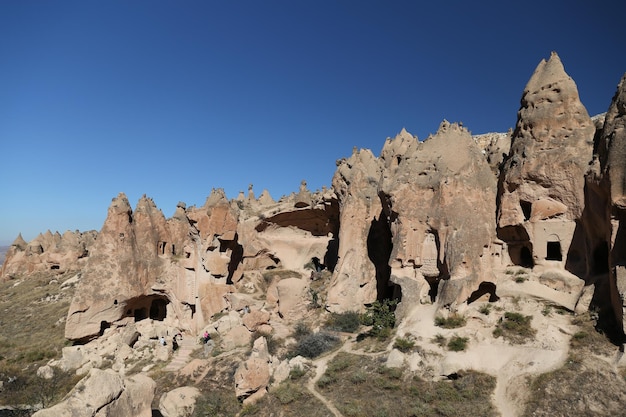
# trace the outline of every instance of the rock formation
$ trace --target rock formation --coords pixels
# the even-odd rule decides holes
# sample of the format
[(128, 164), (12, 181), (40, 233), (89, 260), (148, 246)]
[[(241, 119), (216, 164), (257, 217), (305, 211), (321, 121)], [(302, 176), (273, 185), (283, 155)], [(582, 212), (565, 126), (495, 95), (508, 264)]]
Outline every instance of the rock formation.
[[(577, 221), (581, 219), (585, 204), (585, 175), (592, 157), (595, 126), (580, 101), (575, 83), (566, 73), (558, 56), (554, 52), (548, 61), (542, 59), (523, 92), (517, 123), (512, 139), (511, 150), (502, 170), (500, 181), (498, 217), (498, 235), (508, 244), (510, 257), (514, 264), (525, 266), (544, 265), (553, 266), (557, 263), (563, 267), (568, 261), (568, 255)], [(583, 257), (572, 252), (569, 263)]]
[[(222, 189), (213, 189), (202, 208), (179, 203), (173, 216), (167, 220), (149, 197), (142, 197), (133, 211), (124, 193), (113, 199), (101, 232), (46, 233), (27, 243), (19, 235), (7, 254), (1, 277), (8, 279), (45, 271), (80, 271), (73, 280), (80, 281), (67, 316), (65, 336), (78, 344), (63, 349), (63, 358), (49, 365), (90, 375), (83, 386), (99, 381), (106, 389), (92, 395), (107, 412), (127, 415), (125, 395), (144, 382), (149, 392), (150, 381), (122, 377), (125, 357), (139, 360), (138, 347), (146, 348), (156, 360), (167, 360), (173, 353), (169, 347), (156, 345), (158, 338), (181, 332), (194, 337), (207, 330), (225, 352), (254, 343), (251, 355), (232, 368), (236, 397), (250, 404), (265, 394), (272, 380), (283, 381), (300, 362), (275, 362), (268, 350), (269, 335), (290, 341), (295, 323), (317, 311), (362, 312), (375, 301), (396, 300), (395, 316), (402, 330), (422, 329), (424, 313), (444, 315), (469, 309), (472, 302), (496, 302), (502, 297), (524, 297), (578, 313), (591, 309), (599, 313), (598, 325), (618, 343), (624, 342), (626, 301), (626, 75), (605, 116), (590, 118), (558, 56), (554, 54), (541, 61), (524, 89), (515, 130), (473, 136), (460, 124), (443, 121), (436, 134), (422, 141), (405, 130), (386, 140), (378, 157), (368, 149), (354, 150), (351, 156), (338, 160), (331, 188), (311, 193), (303, 180), (298, 192), (274, 201), (266, 190), (256, 199), (252, 188), (229, 201)], [(196, 391), (173, 391), (161, 398), (163, 415), (193, 404), (193, 398), (180, 407), (178, 395), (194, 398)], [(419, 368), (421, 361), (395, 349), (387, 360), (388, 366)], [(113, 357), (120, 376), (97, 370), (104, 351)], [(84, 402), (76, 390), (58, 408), (67, 414)], [(552, 350), (562, 349), (560, 337), (544, 343)], [(480, 341), (494, 336), (481, 328)], [(99, 350), (81, 344), (100, 341)], [(474, 320), (489, 324), (489, 318), (473, 316)], [(49, 408), (36, 415), (52, 415)]]
[(0, 277), (5, 278), (14, 277), (40, 272), (53, 271), (60, 274), (70, 270), (78, 270), (83, 267), (90, 250), (97, 236), (97, 232), (91, 231), (82, 233), (78, 231), (73, 232), (68, 231), (63, 234), (47, 232), (39, 235), (27, 244), (20, 234), (12, 244), (6, 254), (5, 260), (0, 271)]
[(391, 280), (402, 287), (403, 304), (414, 305), (418, 303), (437, 299), (441, 305), (465, 302), (482, 281), (493, 282), (491, 260), (492, 246), (500, 246), (495, 240), (495, 224), (493, 216), (495, 209), (496, 181), (485, 158), (466, 129), (444, 121), (435, 135), (418, 144), (412, 144), (402, 156), (388, 157), (391, 147), (398, 147), (395, 142), (407, 140), (401, 136), (385, 144), (382, 158), (391, 171), (383, 174), (380, 193), (391, 234), (392, 250), (387, 264), (391, 267)]

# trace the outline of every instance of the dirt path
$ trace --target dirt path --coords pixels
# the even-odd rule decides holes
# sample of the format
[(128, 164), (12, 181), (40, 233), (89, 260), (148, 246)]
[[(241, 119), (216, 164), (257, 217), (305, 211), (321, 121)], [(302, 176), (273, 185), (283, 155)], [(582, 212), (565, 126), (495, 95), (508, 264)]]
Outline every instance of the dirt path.
[(315, 389), (317, 382), (326, 371), (328, 363), (341, 351), (351, 351), (351, 341), (347, 340), (341, 347), (341, 348), (328, 355), (322, 357), (313, 361), (315, 368), (315, 375), (311, 378), (307, 384), (307, 389), (327, 407), (332, 412), (335, 417), (343, 417), (335, 405)]

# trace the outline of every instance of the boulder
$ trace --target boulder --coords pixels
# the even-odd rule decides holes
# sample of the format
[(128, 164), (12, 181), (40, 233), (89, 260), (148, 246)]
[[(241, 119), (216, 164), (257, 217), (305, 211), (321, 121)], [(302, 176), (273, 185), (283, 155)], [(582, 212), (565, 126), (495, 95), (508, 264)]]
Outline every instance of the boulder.
[[(124, 389), (124, 382), (122, 376), (111, 370), (106, 370), (92, 369), (87, 377), (80, 381), (70, 392), (61, 403), (55, 405), (49, 408), (41, 410), (35, 413), (32, 417), (55, 417), (62, 416), (85, 417), (94, 417), (98, 411), (109, 405), (120, 397)], [(135, 414), (119, 414), (115, 417), (128, 417), (135, 416)], [(109, 414), (100, 414), (106, 416)]]
[(265, 391), (270, 379), (270, 372), (267, 360), (259, 357), (250, 357), (249, 359), (242, 363), (238, 368), (235, 374), (235, 392), (237, 397), (244, 399), (259, 391)]
[(159, 401), (159, 410), (163, 417), (188, 417), (193, 415), (196, 399), (200, 395), (200, 391), (196, 387), (186, 386), (177, 388), (162, 395)]

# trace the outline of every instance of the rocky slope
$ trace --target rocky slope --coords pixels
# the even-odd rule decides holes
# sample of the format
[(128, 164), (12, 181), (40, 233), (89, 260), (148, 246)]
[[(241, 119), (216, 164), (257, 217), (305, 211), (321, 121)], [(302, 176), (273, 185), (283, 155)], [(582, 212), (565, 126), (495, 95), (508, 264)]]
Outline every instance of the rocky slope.
[[(74, 343), (49, 365), (86, 376), (85, 388), (105, 380), (113, 398), (103, 399), (97, 415), (149, 415), (151, 398), (166, 398), (162, 415), (185, 415), (181, 409), (202, 403), (203, 390), (185, 398), (194, 398), (178, 408), (160, 386), (142, 381), (147, 374), (161, 382), (153, 368), (177, 355), (170, 349), (175, 333), (195, 339), (207, 331), (213, 340), (191, 369), (168, 370), (180, 375), (191, 371), (187, 384), (202, 386), (210, 367), (226, 361), (235, 371), (221, 381), (247, 407), (262, 400), (296, 369), (320, 367), (319, 379), (325, 365), (288, 355), (303, 322), (319, 330), (326, 319), (363, 311), (387, 300), (395, 311), (395, 332), (375, 356), (388, 366), (432, 381), (470, 368), (494, 376), (493, 405), (501, 415), (541, 414), (546, 405), (529, 402), (525, 381), (562, 367), (573, 353), (572, 344), (592, 334), (577, 317), (586, 317), (611, 340), (593, 342), (607, 362), (601, 373), (617, 392), (604, 402), (612, 407), (624, 395), (624, 384), (609, 378), (624, 366), (617, 348), (623, 343), (626, 282), (624, 230), (626, 153), (626, 78), (622, 80), (605, 116), (591, 120), (579, 98), (576, 85), (566, 72), (556, 53), (541, 61), (523, 92), (516, 127), (510, 132), (473, 136), (461, 125), (443, 121), (436, 134), (421, 141), (404, 130), (385, 141), (378, 157), (369, 150), (354, 150), (351, 156), (338, 160), (331, 188), (311, 193), (303, 182), (298, 192), (275, 201), (265, 191), (256, 199), (253, 189), (230, 202), (221, 189), (213, 190), (203, 207), (188, 207), (180, 202), (173, 217), (167, 220), (149, 197), (141, 197), (134, 210), (123, 193), (113, 199), (100, 232), (53, 234), (48, 232), (27, 243), (19, 236), (9, 250), (2, 268), (3, 280), (24, 280), (34, 274), (80, 272), (65, 324), (65, 336)], [(508, 320), (515, 320), (533, 323), (523, 336), (506, 338)], [(87, 400), (82, 389), (56, 407), (67, 411)], [(450, 352), (441, 342), (466, 338), (464, 352)], [(442, 331), (441, 323), (462, 318), (463, 327)], [(342, 415), (342, 406), (334, 402), (326, 415)], [(399, 350), (396, 345), (410, 341), (420, 349)], [(352, 340), (344, 344), (343, 350), (361, 351)], [(101, 371), (104, 357), (109, 358), (111, 370)], [(313, 389), (314, 398), (331, 403)], [(594, 407), (582, 404), (580, 415)], [(169, 342), (165, 347), (157, 343), (162, 336)], [(585, 373), (594, 364), (585, 361)]]

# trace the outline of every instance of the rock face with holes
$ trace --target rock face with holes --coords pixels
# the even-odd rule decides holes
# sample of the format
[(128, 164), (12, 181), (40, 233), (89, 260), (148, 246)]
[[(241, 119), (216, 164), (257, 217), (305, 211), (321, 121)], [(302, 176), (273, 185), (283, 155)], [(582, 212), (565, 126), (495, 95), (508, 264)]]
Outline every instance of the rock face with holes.
[(626, 314), (626, 262), (626, 99), (626, 74), (620, 81), (615, 95), (605, 116), (602, 130), (597, 140), (597, 155), (587, 177), (588, 200), (589, 204), (584, 217), (584, 241), (588, 249), (587, 263), (579, 271), (580, 276), (584, 274), (596, 283), (596, 287), (605, 288), (604, 299), (605, 313), (613, 317), (621, 326), (621, 331), (626, 333), (626, 322), (623, 318)]
[(107, 217), (86, 266), (69, 310), (65, 333), (67, 338), (75, 340), (95, 337), (105, 328), (115, 323), (149, 318), (160, 319), (165, 317), (168, 302), (166, 296), (160, 291), (152, 289), (168, 279), (165, 275), (167, 262), (159, 256), (167, 245), (183, 247), (183, 242), (173, 242), (170, 238), (167, 223), (161, 211), (157, 209), (152, 200), (144, 196), (139, 201), (134, 214), (125, 195), (120, 193), (112, 202), (109, 208)]
[(524, 266), (564, 267), (566, 262), (575, 263), (584, 259), (578, 247), (570, 250), (577, 222), (582, 216), (585, 205), (585, 175), (592, 157), (595, 127), (585, 108), (580, 101), (575, 83), (566, 73), (558, 56), (553, 52), (549, 60), (540, 62), (523, 92), (516, 128), (513, 133), (510, 153), (503, 167), (500, 178), (498, 217), (498, 235), (509, 244), (509, 252), (513, 263)]
[(493, 246), (501, 246), (495, 242), (495, 210), (496, 180), (484, 156), (467, 130), (456, 124), (451, 124), (444, 121), (435, 135), (420, 143), (415, 139), (410, 140), (401, 134), (393, 140), (386, 143), (381, 156), (385, 169), (379, 190), (390, 229), (392, 249), (388, 262), (391, 269), (391, 280), (402, 287), (402, 303), (407, 309), (419, 302), (429, 302), (429, 294), (436, 295), (441, 306), (464, 302), (478, 287), (481, 281), (493, 281), (491, 257)]

